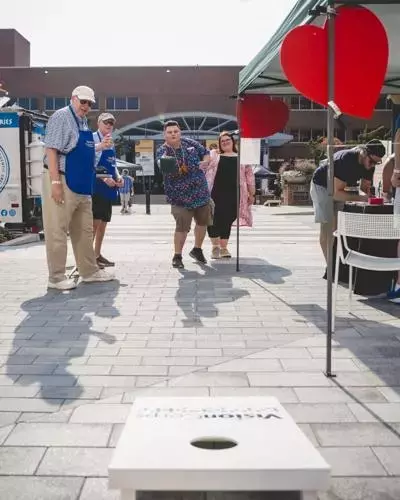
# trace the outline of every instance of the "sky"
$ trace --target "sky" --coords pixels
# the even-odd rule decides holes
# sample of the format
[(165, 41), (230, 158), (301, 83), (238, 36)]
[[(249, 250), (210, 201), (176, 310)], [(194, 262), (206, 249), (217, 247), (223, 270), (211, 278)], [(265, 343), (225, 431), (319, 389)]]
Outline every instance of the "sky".
[(246, 65), (266, 43), (278, 28), (295, 3), (295, 0), (83, 0), (1, 0), (7, 2), (7, 9), (2, 9), (0, 28), (14, 28), (31, 42), (31, 66), (138, 66), (193, 65)]

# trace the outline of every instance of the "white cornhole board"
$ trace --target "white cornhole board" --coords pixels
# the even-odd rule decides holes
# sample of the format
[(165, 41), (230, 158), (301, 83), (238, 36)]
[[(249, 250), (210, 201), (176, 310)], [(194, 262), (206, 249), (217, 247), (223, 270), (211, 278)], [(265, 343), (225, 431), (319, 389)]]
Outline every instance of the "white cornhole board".
[[(222, 398), (136, 398), (109, 467), (109, 488), (120, 490), (122, 500), (135, 500), (135, 491), (292, 491), (301, 492), (304, 499), (317, 499), (317, 491), (327, 490), (330, 476), (330, 467), (275, 398), (269, 397)], [(228, 449), (204, 449), (193, 446), (193, 442), (203, 438), (218, 441), (223, 438), (238, 444)]]

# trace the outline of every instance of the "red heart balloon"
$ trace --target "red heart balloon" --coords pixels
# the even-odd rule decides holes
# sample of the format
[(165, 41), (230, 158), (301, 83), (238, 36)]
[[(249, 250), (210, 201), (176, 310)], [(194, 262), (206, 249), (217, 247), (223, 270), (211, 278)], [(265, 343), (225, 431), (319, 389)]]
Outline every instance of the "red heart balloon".
[(263, 138), (271, 135), (284, 129), (289, 117), (289, 110), (287, 106), (283, 101), (277, 100), (272, 100), (269, 96), (262, 94), (245, 94), (239, 103), (238, 110), (238, 118), (241, 130), (241, 137), (246, 138)]
[[(372, 116), (383, 85), (388, 63), (389, 49), (388, 39), (385, 28), (377, 16), (369, 10), (360, 6), (345, 6), (337, 9), (335, 24), (335, 86), (334, 101), (344, 114), (368, 119)], [(300, 93), (313, 101), (326, 106), (328, 101), (328, 41), (326, 22), (322, 28), (309, 25), (296, 27), (287, 34), (282, 44), (280, 55), (282, 68), (287, 78)]]

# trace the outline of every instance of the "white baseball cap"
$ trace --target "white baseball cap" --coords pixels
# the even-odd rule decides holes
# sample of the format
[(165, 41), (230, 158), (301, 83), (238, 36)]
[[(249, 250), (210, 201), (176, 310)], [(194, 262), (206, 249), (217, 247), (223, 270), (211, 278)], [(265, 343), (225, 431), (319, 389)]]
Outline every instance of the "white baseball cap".
[(76, 96), (77, 97), (81, 100), (87, 100), (92, 102), (95, 103), (95, 95), (93, 89), (87, 86), (77, 86), (72, 92), (72, 96)]
[(112, 120), (115, 124), (116, 120), (115, 117), (111, 113), (105, 112), (106, 113), (101, 113), (98, 118), (98, 123), (103, 122), (107, 120)]

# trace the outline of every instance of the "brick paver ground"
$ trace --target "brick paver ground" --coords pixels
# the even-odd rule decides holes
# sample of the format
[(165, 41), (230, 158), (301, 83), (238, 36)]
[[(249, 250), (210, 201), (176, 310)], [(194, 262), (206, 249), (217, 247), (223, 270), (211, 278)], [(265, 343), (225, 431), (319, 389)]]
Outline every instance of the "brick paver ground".
[(83, 285), (69, 293), (48, 292), (43, 244), (0, 250), (0, 498), (10, 500), (90, 500), (117, 499), (116, 493), (107, 491), (107, 466), (132, 402), (138, 394), (172, 396), (276, 395), (333, 467), (332, 489), (320, 500), (399, 500), (400, 492), (400, 308), (381, 299), (355, 298), (351, 315), (347, 311), (347, 291), (341, 290), (333, 360), (336, 379), (327, 379), (323, 373), (325, 362), (326, 283), (322, 280), (323, 264), (317, 244), (317, 229), (308, 210), (255, 208), (255, 229), (243, 230), (241, 272), (235, 272), (235, 263), (218, 261), (201, 268), (185, 256), (186, 270), (181, 272), (170, 268), (172, 223), (166, 206), (152, 206), (152, 216), (143, 215), (143, 206), (136, 206), (134, 215), (120, 216), (117, 209), (105, 245), (105, 255), (118, 261), (116, 283)]

